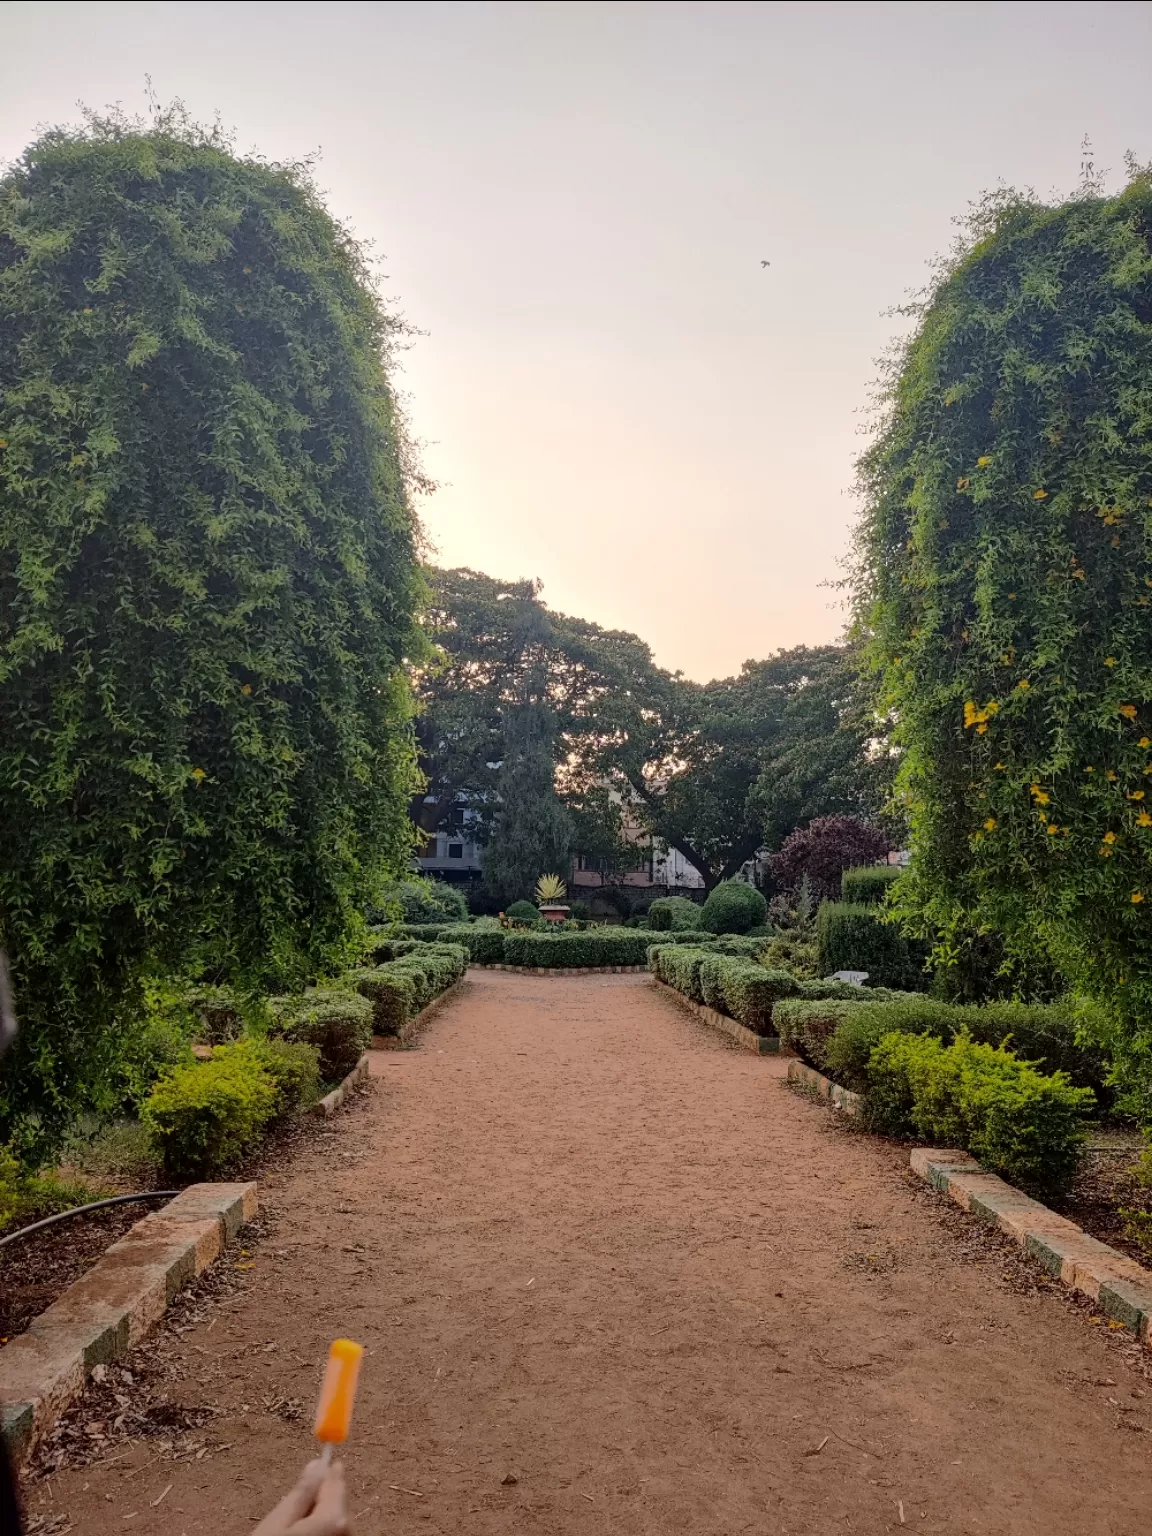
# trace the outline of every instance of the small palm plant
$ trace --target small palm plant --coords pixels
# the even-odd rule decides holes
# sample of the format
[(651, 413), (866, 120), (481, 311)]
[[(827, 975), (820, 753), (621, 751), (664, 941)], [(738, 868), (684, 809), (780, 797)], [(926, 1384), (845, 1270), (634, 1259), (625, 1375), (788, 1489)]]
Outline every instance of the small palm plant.
[(562, 902), (566, 895), (566, 886), (559, 876), (554, 874), (545, 874), (540, 877), (536, 886), (536, 897), (539, 905), (546, 905)]

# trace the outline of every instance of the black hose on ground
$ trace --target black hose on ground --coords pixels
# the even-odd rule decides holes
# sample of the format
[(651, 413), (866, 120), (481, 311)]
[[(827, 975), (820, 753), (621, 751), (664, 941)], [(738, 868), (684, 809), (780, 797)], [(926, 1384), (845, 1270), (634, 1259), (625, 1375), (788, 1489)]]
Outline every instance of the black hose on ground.
[(168, 1199), (180, 1194), (181, 1190), (159, 1190), (111, 1197), (72, 1208), (55, 1214), (0, 1238), (0, 1249), (22, 1237), (26, 1236), (74, 1216), (102, 1208), (121, 1204), (158, 1199)]

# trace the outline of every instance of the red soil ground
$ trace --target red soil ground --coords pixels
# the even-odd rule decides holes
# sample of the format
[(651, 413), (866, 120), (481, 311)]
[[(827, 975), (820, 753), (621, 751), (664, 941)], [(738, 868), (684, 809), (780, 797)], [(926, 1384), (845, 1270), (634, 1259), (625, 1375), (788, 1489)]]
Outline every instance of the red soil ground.
[[(76, 1457), (29, 1488), (29, 1507), (53, 1532), (231, 1536), (251, 1530), (309, 1455), (308, 1421), (329, 1338), (348, 1333), (368, 1346), (353, 1439), (346, 1454), (355, 1531), (373, 1533), (740, 1533), (922, 1532), (1118, 1536), (1143, 1529), (1152, 1503), (1152, 1405), (1142, 1351), (1092, 1319), (912, 1180), (894, 1148), (842, 1129), (831, 1113), (785, 1088), (782, 1063), (730, 1047), (640, 977), (535, 978), (475, 971), (410, 1050), (374, 1056), (375, 1089), (263, 1181), (271, 1229), (231, 1260), (230, 1282), (176, 1316), (133, 1360), (122, 1404), (146, 1389), (162, 1397), (170, 1424), (209, 1424), (191, 1435), (123, 1441), (105, 1424), (96, 1461)], [(94, 1410), (92, 1397), (73, 1419), (73, 1443)]]

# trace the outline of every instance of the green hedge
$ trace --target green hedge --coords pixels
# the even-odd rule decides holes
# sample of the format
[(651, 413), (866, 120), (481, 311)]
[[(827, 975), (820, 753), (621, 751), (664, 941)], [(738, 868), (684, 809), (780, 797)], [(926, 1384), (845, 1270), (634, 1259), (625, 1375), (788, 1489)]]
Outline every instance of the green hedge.
[(1107, 1087), (1108, 1061), (1101, 1049), (1079, 1042), (1076, 1004), (1070, 1000), (1049, 1004), (992, 1003), (984, 1005), (953, 1005), (920, 995), (873, 989), (855, 989), (856, 996), (817, 1001), (810, 991), (831, 983), (803, 983), (798, 995), (779, 1006), (775, 1018), (783, 1040), (844, 1086), (862, 1092), (868, 1089), (868, 1064), (873, 1047), (888, 1033), (929, 1034), (947, 1044), (963, 1032), (977, 1042), (993, 1046), (1008, 1045), (1022, 1057), (1039, 1063), (1046, 1071), (1063, 1071), (1075, 1085), (1091, 1088), (1103, 1107), (1111, 1103), (1111, 1090)]
[(826, 975), (841, 970), (867, 971), (871, 985), (913, 990), (926, 984), (928, 978), (924, 975), (922, 949), (909, 944), (896, 926), (881, 919), (874, 904), (826, 903), (820, 907), (817, 920), (817, 939), (820, 969)]
[(646, 964), (651, 935), (643, 931), (606, 928), (573, 933), (506, 932), (504, 936), (504, 961), (509, 965), (555, 968), (616, 966), (642, 966)]
[(742, 956), (722, 954), (714, 947), (678, 945), (658, 945), (649, 949), (649, 967), (658, 978), (693, 1001), (708, 1006), (733, 1018), (760, 1034), (774, 1033), (774, 1010), (779, 1000), (795, 994), (804, 985), (787, 972), (768, 969)]
[(899, 867), (881, 865), (856, 867), (844, 870), (841, 881), (841, 897), (843, 902), (849, 904), (876, 904), (884, 901), (888, 889), (901, 874)]
[(947, 1047), (931, 1035), (886, 1034), (872, 1050), (869, 1063), (868, 1124), (895, 1136), (916, 1134), (935, 1144), (967, 1149), (986, 1168), (1021, 1186), (1044, 1191), (1065, 1186), (1076, 1170), (1094, 1095), (1088, 1088), (1074, 1086), (1061, 1071), (1047, 1076), (1009, 1051), (959, 1036)]
[(535, 922), (540, 920), (541, 914), (539, 910), (532, 902), (523, 899), (514, 902), (506, 909), (505, 916), (515, 921), (526, 922)]
[(667, 897), (654, 900), (648, 910), (647, 918), (649, 931), (666, 932), (678, 932), (699, 930), (701, 907), (689, 899), (681, 897)]
[(352, 1070), (370, 1043), (372, 1032), (372, 1008), (367, 1002), (345, 983), (339, 987), (311, 989), (300, 995), (271, 998), (268, 1004), (271, 1034), (293, 1041), (303, 1042), (315, 1047), (319, 1055), (319, 1071), (325, 1082), (338, 1082)]
[(370, 1033), (393, 1034), (463, 975), (469, 962), (469, 952), (462, 944), (439, 943), (418, 943), (392, 960), (373, 967), (360, 968), (346, 973), (342, 980), (344, 986), (353, 990), (369, 1005)]
[(143, 1105), (141, 1118), (170, 1175), (179, 1178), (197, 1178), (226, 1170), (258, 1144), (265, 1130), (280, 1111), (284, 1093), (252, 1042), (245, 1041), (215, 1048), (209, 1060), (175, 1068), (162, 1078)]
[(767, 904), (762, 894), (754, 887), (740, 881), (731, 880), (718, 884), (708, 896), (699, 914), (699, 927), (715, 934), (742, 934), (755, 927), (764, 926), (767, 915)]
[(709, 932), (701, 930), (674, 930), (670, 931), (662, 931), (655, 935), (649, 935), (648, 940), (649, 945), (670, 945), (711, 946), (717, 942), (716, 936)]

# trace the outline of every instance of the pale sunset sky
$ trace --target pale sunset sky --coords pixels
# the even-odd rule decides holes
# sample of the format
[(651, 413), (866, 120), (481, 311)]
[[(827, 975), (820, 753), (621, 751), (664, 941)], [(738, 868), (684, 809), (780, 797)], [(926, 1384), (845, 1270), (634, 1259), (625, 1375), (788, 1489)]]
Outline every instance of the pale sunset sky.
[(194, 116), (235, 128), (237, 148), (289, 160), (320, 151), (317, 178), (331, 210), (382, 255), (383, 291), (420, 332), (398, 379), (426, 467), (441, 488), (419, 508), (439, 562), (540, 579), (551, 606), (643, 635), (661, 663), (703, 680), (786, 645), (833, 641), (844, 619), (834, 590), (853, 517), (851, 485), (877, 357), (901, 323), (884, 313), (922, 283), (970, 200), (1001, 181), (1046, 193), (1075, 187), (1085, 134), (1118, 187), (1125, 149), (1152, 160), (1152, 5), (1145, 3), (560, 3), (37, 3), (0, 3), (0, 160), (14, 159), (42, 124), (77, 120), (77, 103), (145, 111), (145, 76), (161, 99), (182, 98)]

